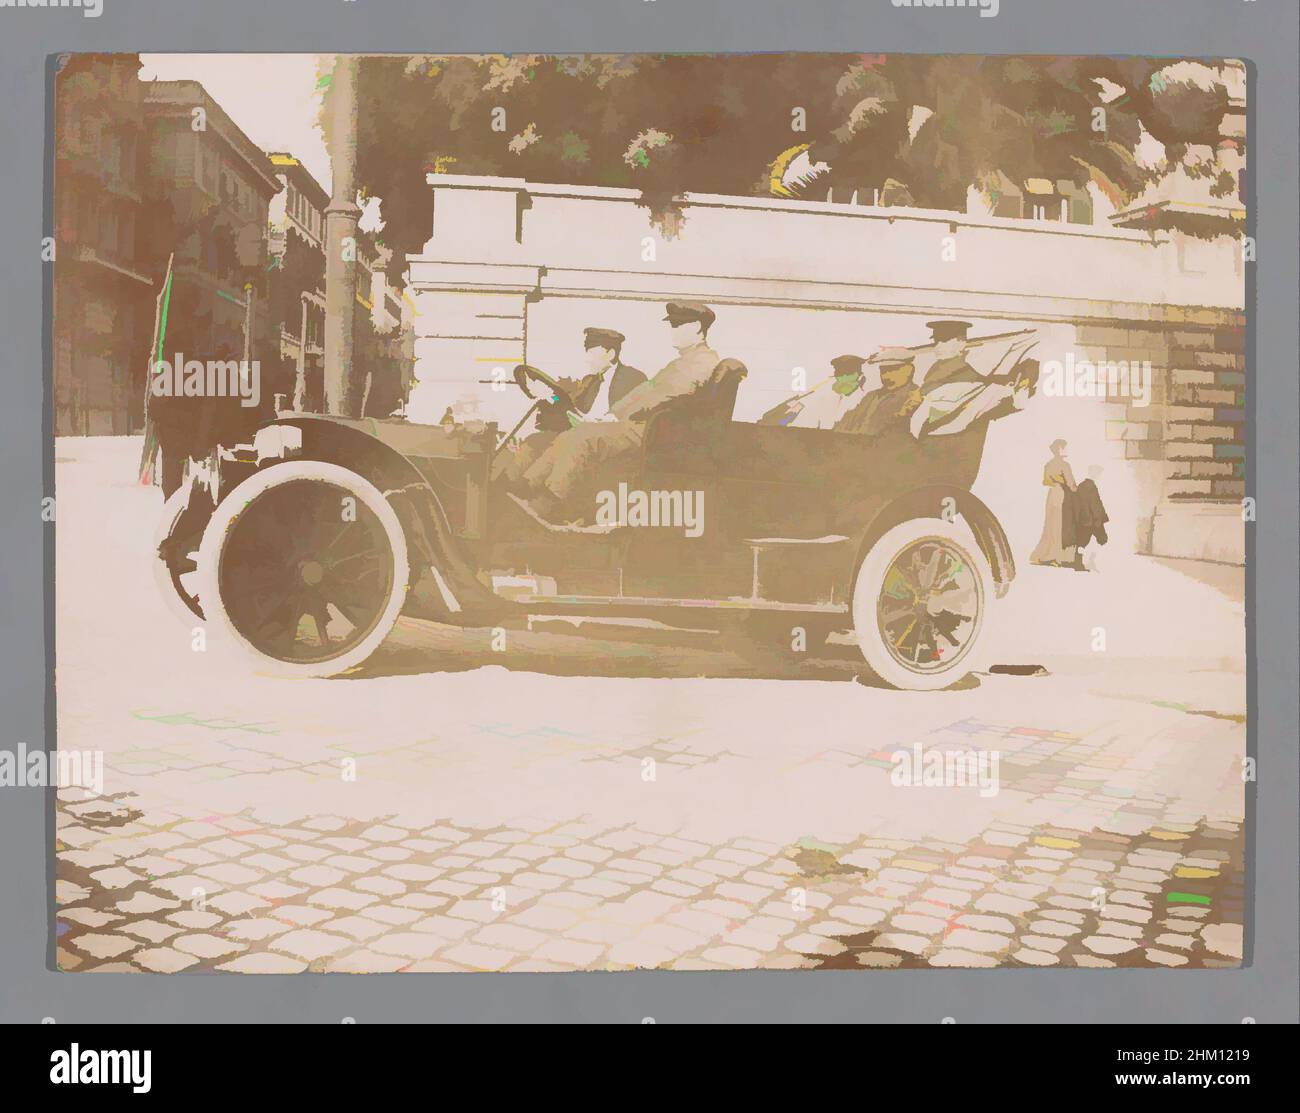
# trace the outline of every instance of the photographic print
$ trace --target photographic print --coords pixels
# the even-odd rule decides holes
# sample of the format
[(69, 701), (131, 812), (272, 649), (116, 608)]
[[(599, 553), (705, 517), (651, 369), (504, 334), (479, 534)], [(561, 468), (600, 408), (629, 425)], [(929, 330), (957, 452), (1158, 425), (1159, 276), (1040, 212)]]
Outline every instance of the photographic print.
[(57, 786), (55, 958), (61, 971), (227, 974), (781, 970), (1236, 968), (1248, 956), (1246, 548), (1248, 443), (1246, 67), (1231, 58), (772, 53), (568, 55), (65, 54), (53, 60), (52, 429), (58, 515), (55, 568), (57, 757), (19, 756), (8, 775)]

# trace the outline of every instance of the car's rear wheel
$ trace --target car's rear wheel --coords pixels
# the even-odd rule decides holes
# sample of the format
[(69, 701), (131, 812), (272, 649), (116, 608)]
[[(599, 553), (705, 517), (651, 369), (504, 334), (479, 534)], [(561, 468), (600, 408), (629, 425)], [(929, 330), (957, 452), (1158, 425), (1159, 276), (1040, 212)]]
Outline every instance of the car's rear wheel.
[(852, 610), (855, 634), (868, 665), (886, 683), (903, 690), (935, 690), (949, 686), (984, 663), (978, 658), (989, 607), (995, 596), (990, 567), (967, 531), (953, 522), (927, 518), (907, 521), (887, 531), (870, 549), (861, 563), (855, 580)]
[(217, 508), (205, 530), (199, 556), (199, 596), (211, 633), (256, 655), (264, 671), (295, 677), (323, 677), (343, 672), (365, 660), (387, 636), (402, 609), (410, 579), (406, 540), (397, 515), (379, 490), (362, 477), (336, 464), (300, 460), (275, 464), (241, 482)]

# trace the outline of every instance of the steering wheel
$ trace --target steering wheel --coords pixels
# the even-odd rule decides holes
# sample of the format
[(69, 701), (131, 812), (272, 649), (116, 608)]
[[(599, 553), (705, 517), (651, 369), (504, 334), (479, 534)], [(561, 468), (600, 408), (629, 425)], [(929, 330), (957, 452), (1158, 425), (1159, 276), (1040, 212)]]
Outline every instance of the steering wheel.
[[(513, 370), (513, 379), (525, 395), (533, 401), (523, 416), (511, 431), (502, 436), (492, 455), (494, 459), (540, 407), (546, 404), (556, 405), (565, 411), (576, 408), (571, 396), (556, 380), (539, 369), (526, 364), (519, 364)], [(532, 392), (527, 385), (529, 381), (540, 383), (551, 392), (551, 397), (540, 397)]]
[(528, 387), (529, 381), (542, 384), (552, 393), (552, 398), (539, 400), (557, 403), (566, 410), (573, 408), (572, 398), (565, 389), (553, 378), (538, 368), (525, 364), (518, 364), (513, 371), (514, 381), (528, 398), (538, 398)]

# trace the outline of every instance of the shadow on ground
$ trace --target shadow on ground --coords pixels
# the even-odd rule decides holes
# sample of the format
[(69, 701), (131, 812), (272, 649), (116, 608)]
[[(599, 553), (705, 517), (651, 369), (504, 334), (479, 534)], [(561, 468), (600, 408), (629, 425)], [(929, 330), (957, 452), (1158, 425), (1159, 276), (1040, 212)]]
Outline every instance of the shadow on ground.
[[(856, 646), (831, 642), (801, 656), (726, 633), (590, 624), (581, 629), (566, 621), (535, 621), (531, 629), (460, 628), (403, 616), (386, 642), (363, 664), (345, 674), (342, 679), (366, 679), (375, 677), (465, 671), (488, 666), (560, 676), (614, 677), (776, 679), (857, 682), (873, 688), (889, 689), (867, 668)], [(948, 690), (977, 688), (980, 680), (971, 674)]]

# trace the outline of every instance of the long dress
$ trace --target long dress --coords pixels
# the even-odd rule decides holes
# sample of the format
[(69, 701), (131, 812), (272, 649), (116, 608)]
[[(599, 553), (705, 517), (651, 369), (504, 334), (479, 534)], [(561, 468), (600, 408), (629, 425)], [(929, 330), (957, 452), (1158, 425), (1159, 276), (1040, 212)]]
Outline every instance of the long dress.
[(1073, 564), (1076, 559), (1076, 546), (1062, 547), (1062, 513), (1065, 489), (1075, 487), (1074, 477), (1067, 461), (1060, 457), (1054, 457), (1044, 466), (1043, 485), (1048, 487), (1043, 531), (1039, 541), (1029, 558), (1032, 564)]

